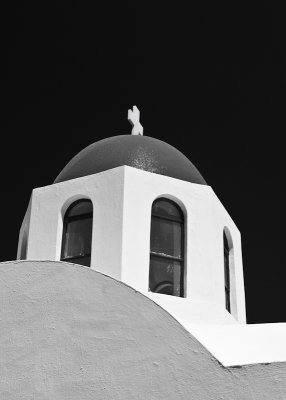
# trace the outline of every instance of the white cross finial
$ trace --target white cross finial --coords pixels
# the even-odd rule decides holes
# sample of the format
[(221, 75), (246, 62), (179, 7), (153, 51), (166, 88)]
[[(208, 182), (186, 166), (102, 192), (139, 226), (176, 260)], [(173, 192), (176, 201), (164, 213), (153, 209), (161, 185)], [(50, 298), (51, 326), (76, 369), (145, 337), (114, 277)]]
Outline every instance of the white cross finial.
[(131, 124), (133, 126), (131, 134), (134, 135), (143, 135), (143, 127), (140, 122), (139, 120), (140, 118), (140, 113), (139, 109), (135, 106), (133, 106), (133, 110), (129, 109), (128, 112), (128, 120)]

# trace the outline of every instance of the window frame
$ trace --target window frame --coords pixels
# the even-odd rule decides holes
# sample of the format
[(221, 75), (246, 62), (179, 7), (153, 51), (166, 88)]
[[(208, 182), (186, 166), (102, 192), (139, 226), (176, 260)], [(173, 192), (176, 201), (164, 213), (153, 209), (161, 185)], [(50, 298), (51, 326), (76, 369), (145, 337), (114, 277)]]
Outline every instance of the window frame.
[[(63, 220), (63, 229), (61, 245), (61, 256), (60, 261), (67, 262), (72, 262), (76, 260), (85, 258), (86, 257), (90, 257), (90, 261), (91, 263), (91, 252), (80, 255), (74, 256), (64, 257), (64, 254), (66, 242), (67, 231), (69, 223), (78, 220), (90, 219), (90, 217), (93, 222), (93, 205), (91, 200), (89, 199), (79, 199), (70, 204), (70, 205), (65, 212)], [(92, 207), (92, 211), (85, 213), (77, 215), (71, 216), (69, 214), (73, 208), (77, 206), (80, 203), (84, 203), (82, 202), (90, 203)], [(92, 231), (91, 233), (91, 245), (92, 243)], [(89, 266), (90, 268), (90, 263), (89, 264), (88, 268)], [(82, 265), (84, 264), (80, 264), (78, 265)]]
[(225, 305), (226, 309), (230, 314), (231, 312), (231, 292), (230, 271), (230, 248), (227, 237), (225, 232), (223, 232), (223, 238), (224, 258), (224, 278), (225, 298)]
[[(150, 282), (151, 260), (153, 258), (158, 258), (162, 260), (170, 260), (177, 261), (180, 265), (180, 296), (171, 295), (177, 297), (184, 297), (185, 293), (185, 289), (184, 285), (185, 281), (185, 217), (183, 212), (180, 206), (174, 201), (168, 198), (160, 197), (155, 200), (152, 204), (151, 213), (150, 236), (150, 245), (149, 268), (149, 275), (148, 286), (149, 290), (153, 293), (161, 293), (159, 292), (153, 292), (150, 288)], [(179, 257), (152, 251), (151, 246), (152, 222), (154, 218), (160, 220), (174, 222), (180, 225), (181, 240), (180, 247), (180, 252), (181, 256)], [(156, 215), (156, 212), (153, 211), (155, 204), (161, 201), (164, 201), (169, 203), (177, 209), (179, 213), (180, 217)], [(156, 287), (163, 284), (166, 284), (166, 282), (159, 282)]]

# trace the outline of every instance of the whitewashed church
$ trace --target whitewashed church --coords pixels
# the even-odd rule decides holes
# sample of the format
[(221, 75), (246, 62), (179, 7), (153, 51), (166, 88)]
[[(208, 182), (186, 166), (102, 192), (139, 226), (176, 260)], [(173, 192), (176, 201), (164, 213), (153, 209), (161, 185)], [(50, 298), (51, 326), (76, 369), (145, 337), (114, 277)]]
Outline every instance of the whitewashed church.
[(132, 134), (111, 137), (88, 146), (70, 161), (51, 185), (34, 189), (20, 232), (18, 248), (18, 260), (0, 264), (1, 271), (0, 393), (0, 400), (130, 400), (164, 400), (168, 399), (201, 400), (286, 400), (286, 324), (246, 325), (246, 316), (240, 232), (214, 192), (191, 162), (179, 151), (165, 142), (144, 135), (139, 119), (139, 111), (135, 106), (127, 114), (133, 126)]

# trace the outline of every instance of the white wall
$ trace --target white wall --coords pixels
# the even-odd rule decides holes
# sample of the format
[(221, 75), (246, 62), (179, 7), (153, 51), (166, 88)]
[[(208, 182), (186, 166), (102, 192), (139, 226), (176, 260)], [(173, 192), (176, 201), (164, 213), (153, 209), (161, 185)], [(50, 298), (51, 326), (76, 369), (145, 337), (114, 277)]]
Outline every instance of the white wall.
[(31, 209), (31, 198), (30, 198), (28, 207), (26, 212), (20, 229), (19, 236), (17, 252), (17, 259), (26, 259), (27, 257), (27, 249), (29, 238), (30, 223)]
[[(33, 192), (32, 199), (27, 258), (38, 260), (60, 260), (63, 215), (69, 205), (78, 198), (88, 198), (92, 201), (94, 213), (91, 268), (121, 280), (134, 288), (155, 298), (152, 293), (148, 293), (151, 210), (153, 201), (159, 197), (167, 197), (180, 204), (185, 216), (186, 235), (185, 252), (186, 267), (185, 302), (187, 322), (191, 322), (194, 314), (190, 312), (188, 302), (193, 301), (201, 305), (201, 310), (209, 309), (209, 313), (202, 311), (202, 318), (206, 323), (209, 319), (226, 323), (245, 322), (245, 314), (244, 291), (240, 233), (213, 191), (209, 186), (194, 184), (124, 166), (100, 173), (36, 189)], [(234, 247), (235, 282), (236, 290), (236, 304), (233, 308), (233, 315), (236, 319), (231, 318), (225, 310), (223, 244), (223, 231), (226, 226), (231, 234)], [(176, 306), (180, 312), (182, 307), (181, 298), (172, 298), (173, 314)], [(157, 302), (169, 304), (168, 296), (159, 295)], [(215, 319), (213, 313), (214, 305), (217, 312)]]
[(104, 173), (93, 175), (39, 188), (33, 190), (30, 223), (30, 233), (28, 243), (27, 259), (40, 260), (60, 260), (63, 225), (63, 219), (65, 212), (71, 203), (79, 199), (87, 198), (91, 200), (93, 204), (93, 215), (92, 250), (91, 267), (114, 277), (120, 279), (121, 273), (122, 231), (124, 179), (124, 169), (117, 168)]
[[(4, 400), (89, 400), (94, 399), (111, 400), (219, 400), (223, 399), (238, 400), (284, 400), (286, 396), (286, 363), (247, 365), (236, 368), (226, 368), (196, 339), (163, 309), (137, 291), (120, 282), (105, 276), (89, 268), (63, 262), (27, 261), (0, 263), (0, 333), (0, 398)], [(261, 344), (261, 351), (271, 346), (271, 340)], [(230, 333), (240, 329), (240, 325), (229, 326)]]
[(203, 324), (194, 323), (188, 324), (183, 323), (184, 327), (220, 361), (225, 366), (237, 366), (249, 364), (284, 362), (286, 361), (286, 348), (285, 344), (286, 330), (286, 323), (260, 324)]
[(144, 293), (148, 291), (150, 235), (150, 227), (152, 203), (156, 198), (167, 197), (175, 201), (181, 206), (185, 216), (186, 234), (185, 258), (186, 262), (186, 285), (185, 290), (186, 298), (200, 302), (215, 304), (221, 309), (225, 310), (224, 274), (223, 231), (226, 226), (231, 234), (234, 250), (235, 281), (236, 291), (236, 305), (233, 301), (234, 317), (240, 322), (245, 323), (245, 302), (240, 233), (213, 191), (209, 186), (194, 184), (160, 175), (147, 172), (125, 166), (124, 197), (123, 243), (122, 274), (122, 280)]

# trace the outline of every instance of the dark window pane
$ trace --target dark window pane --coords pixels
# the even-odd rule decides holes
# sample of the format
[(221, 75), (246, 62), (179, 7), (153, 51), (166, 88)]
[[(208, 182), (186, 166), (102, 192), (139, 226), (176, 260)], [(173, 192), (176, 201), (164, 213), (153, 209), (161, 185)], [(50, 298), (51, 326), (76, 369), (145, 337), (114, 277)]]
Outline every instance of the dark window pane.
[(67, 261), (83, 265), (90, 266), (91, 252), (92, 230), (93, 215), (92, 204), (91, 200), (80, 200), (72, 204), (67, 211), (64, 220), (62, 248), (61, 260)]
[(225, 232), (223, 232), (223, 242), (225, 251), (229, 251), (229, 247), (227, 238)]
[(66, 228), (66, 231), (64, 241), (63, 258), (83, 256), (91, 253), (91, 247), (92, 225), (92, 217), (87, 218), (72, 220), (68, 221)]
[(172, 202), (167, 200), (157, 200), (153, 205), (152, 210), (152, 214), (155, 215), (163, 217), (169, 217), (181, 220), (183, 219), (181, 210)]
[(183, 247), (184, 241), (184, 220), (182, 211), (173, 201), (166, 199), (159, 199), (153, 203), (152, 212), (150, 239), (150, 261), (149, 284), (149, 291), (176, 296), (183, 296), (183, 259), (184, 251)]
[(225, 231), (223, 235), (224, 247), (224, 268), (225, 288), (225, 298), (226, 308), (230, 313), (231, 311), (230, 298), (230, 280), (229, 261), (229, 247), (227, 238), (225, 233)]
[(180, 258), (182, 257), (182, 227), (180, 223), (173, 221), (166, 220), (159, 218), (153, 217), (151, 227), (151, 251), (154, 252)]
[(90, 200), (85, 200), (78, 202), (73, 206), (72, 205), (70, 209), (68, 212), (68, 217), (77, 216), (85, 214), (92, 213), (93, 209), (92, 208), (92, 204)]
[(81, 265), (88, 266), (88, 267), (90, 266), (91, 256), (89, 255), (87, 255), (83, 257), (74, 257), (63, 259), (61, 260), (64, 261), (69, 262)]
[(229, 312), (231, 312), (230, 297), (230, 293), (225, 287), (225, 296), (226, 310)]
[(149, 289), (153, 292), (168, 294), (175, 296), (181, 296), (181, 273), (182, 267), (180, 262), (159, 257), (151, 255), (150, 262)]

